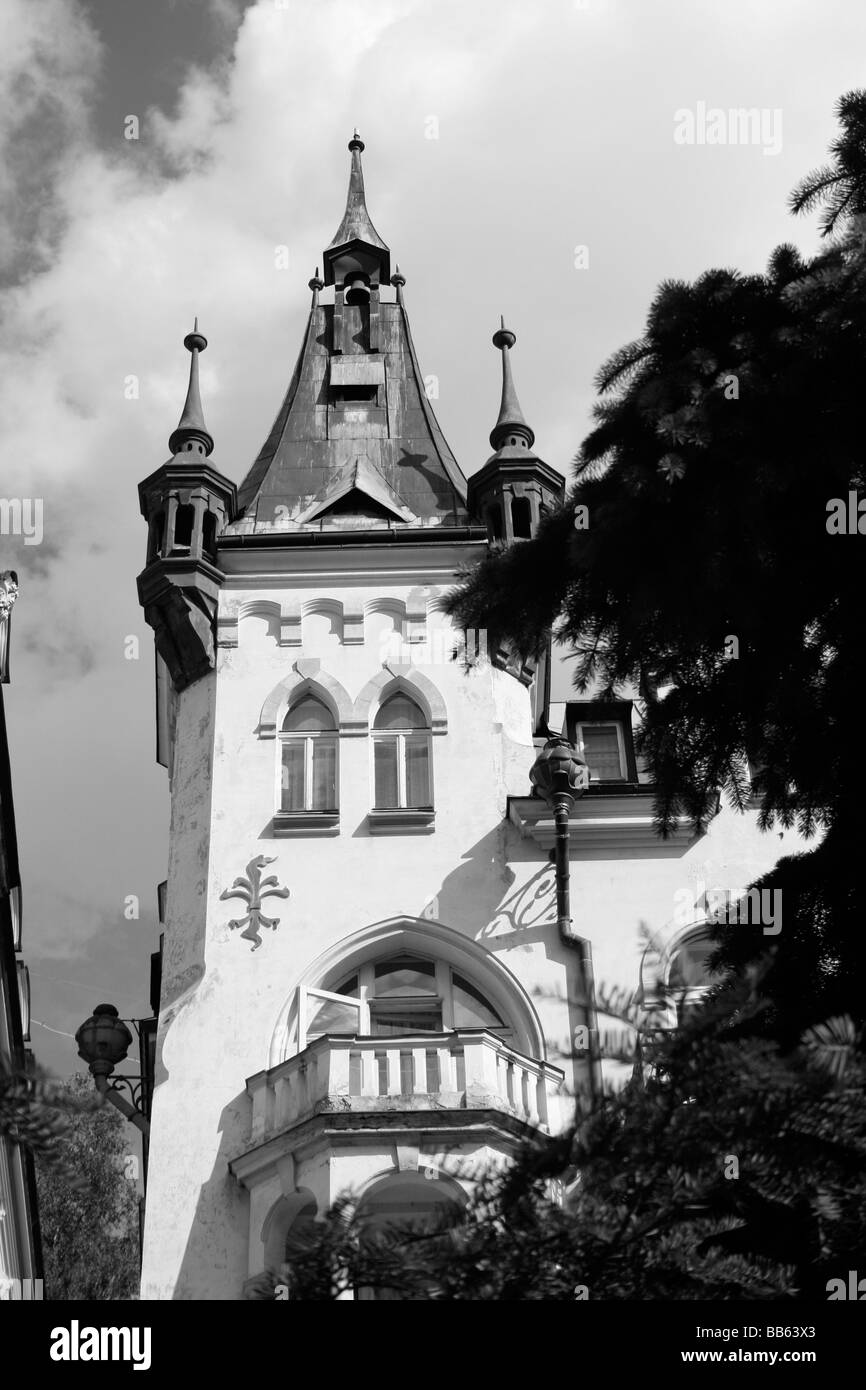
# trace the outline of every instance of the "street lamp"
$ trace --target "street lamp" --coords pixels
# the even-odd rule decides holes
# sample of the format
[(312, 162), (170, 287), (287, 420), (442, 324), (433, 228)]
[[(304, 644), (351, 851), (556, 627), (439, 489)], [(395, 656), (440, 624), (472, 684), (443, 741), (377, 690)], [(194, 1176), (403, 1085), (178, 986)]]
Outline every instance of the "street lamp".
[(558, 931), (563, 944), (579, 951), (584, 995), (583, 1006), (588, 1027), (586, 1038), (588, 1049), (588, 1077), (590, 1090), (599, 1092), (601, 1084), (600, 1068), (595, 1043), (595, 998), (593, 973), (589, 942), (572, 932), (570, 906), (569, 819), (575, 800), (588, 789), (590, 778), (589, 768), (570, 742), (563, 735), (553, 735), (547, 741), (530, 770), (530, 779), (536, 791), (552, 809), (555, 823), (555, 861)]
[[(132, 1034), (118, 1014), (118, 1010), (110, 1004), (101, 1004), (95, 1008), (93, 1015), (80, 1026), (75, 1035), (80, 1057), (87, 1063), (98, 1091), (141, 1131), (146, 1140), (149, 1135), (149, 1117), (141, 1103), (147, 1101), (141, 1077), (116, 1076), (110, 1086), (109, 1080), (115, 1067), (125, 1059), (133, 1040)], [(125, 1085), (129, 1088), (130, 1101), (126, 1100), (119, 1089)]]

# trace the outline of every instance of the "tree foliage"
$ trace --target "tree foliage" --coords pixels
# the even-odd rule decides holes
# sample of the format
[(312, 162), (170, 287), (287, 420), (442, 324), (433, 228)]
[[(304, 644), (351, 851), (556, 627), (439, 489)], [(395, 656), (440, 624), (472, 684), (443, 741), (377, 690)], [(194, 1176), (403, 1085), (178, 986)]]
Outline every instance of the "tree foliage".
[[(790, 245), (776, 248), (763, 275), (714, 268), (691, 283), (671, 281), (659, 287), (641, 340), (619, 351), (599, 372), (595, 424), (577, 458), (575, 482), (564, 506), (544, 520), (535, 539), (493, 550), (452, 596), (448, 609), (460, 627), (487, 629), (490, 648), (511, 645), (525, 656), (538, 654), (555, 628), (559, 642), (575, 651), (575, 689), (605, 699), (626, 687), (641, 691), (646, 712), (640, 747), (655, 785), (657, 829), (664, 835), (683, 812), (701, 829), (715, 812), (719, 789), (740, 810), (749, 796), (749, 767), (757, 773), (761, 828), (794, 827), (816, 842), (810, 853), (784, 860), (763, 883), (783, 891), (784, 928), (766, 988), (779, 1006), (771, 1020), (792, 1042), (804, 1027), (845, 1011), (862, 1023), (866, 900), (851, 846), (864, 842), (866, 753), (859, 729), (866, 668), (862, 613), (866, 558), (862, 537), (828, 529), (829, 503), (866, 496), (862, 401), (866, 335), (866, 94), (850, 93), (838, 106), (843, 127), (830, 168), (809, 176), (794, 194), (795, 208), (826, 207), (824, 231), (835, 233), (818, 256), (805, 260)], [(723, 962), (740, 967), (767, 946), (760, 934), (720, 932)], [(574, 529), (577, 505), (588, 508), (589, 527)]]
[[(443, 1301), (826, 1299), (826, 1283), (855, 1265), (866, 1223), (866, 1067), (851, 1020), (834, 1020), (806, 1035), (800, 1047), (786, 1052), (761, 1034), (760, 1016), (766, 1006), (751, 979), (697, 1007), (679, 1030), (656, 1032), (635, 1000), (617, 1006), (623, 1025), (640, 1040), (640, 1063), (626, 1088), (599, 1101), (568, 1133), (524, 1149), (507, 1169), (470, 1174), (471, 1199), (450, 1225), (411, 1230), (397, 1225), (371, 1235), (361, 1206), (348, 1197), (337, 1203), (288, 1264), (261, 1279), (250, 1296), (269, 1299), (280, 1282), (294, 1300), (327, 1300), (366, 1286), (381, 1296)], [(562, 1205), (551, 1199), (551, 1181), (566, 1191)]]
[(46, 1298), (53, 1300), (128, 1300), (138, 1297), (139, 1265), (138, 1201), (134, 1184), (124, 1172), (124, 1161), (129, 1152), (129, 1139), (124, 1120), (113, 1107), (99, 1102), (89, 1078), (77, 1073), (58, 1088), (69, 1118), (64, 1132), (54, 1138), (47, 1152), (39, 1149), (36, 1155), (38, 1205), (42, 1238)]

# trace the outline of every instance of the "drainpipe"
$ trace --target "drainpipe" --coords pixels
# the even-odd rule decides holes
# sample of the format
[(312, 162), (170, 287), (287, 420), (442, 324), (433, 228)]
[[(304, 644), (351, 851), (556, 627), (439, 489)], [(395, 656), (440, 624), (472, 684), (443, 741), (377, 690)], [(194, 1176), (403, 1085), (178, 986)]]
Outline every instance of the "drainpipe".
[(530, 770), (530, 781), (552, 810), (555, 824), (555, 849), (553, 857), (555, 865), (558, 933), (563, 944), (579, 953), (581, 964), (581, 975), (585, 994), (589, 1028), (589, 1076), (591, 1092), (595, 1096), (601, 1093), (600, 1064), (596, 1046), (594, 977), (590, 945), (573, 932), (570, 904), (569, 819), (575, 801), (589, 785), (589, 770), (584, 760), (564, 736), (554, 735), (547, 742)]

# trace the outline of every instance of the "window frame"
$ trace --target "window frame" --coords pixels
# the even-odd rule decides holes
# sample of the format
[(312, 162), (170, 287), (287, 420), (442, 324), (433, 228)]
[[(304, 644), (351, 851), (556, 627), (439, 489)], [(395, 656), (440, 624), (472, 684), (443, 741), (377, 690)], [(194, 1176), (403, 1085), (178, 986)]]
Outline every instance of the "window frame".
[(632, 725), (633, 700), (620, 701), (598, 702), (568, 702), (566, 709), (566, 729), (569, 740), (583, 756), (583, 741), (580, 734), (581, 727), (589, 725), (612, 725), (616, 727), (622, 777), (615, 779), (591, 778), (589, 791), (596, 789), (613, 790), (639, 786), (642, 791), (650, 790), (648, 784), (640, 783), (634, 744), (634, 733)]
[[(432, 729), (430, 713), (416, 696), (415, 692), (400, 687), (389, 691), (380, 701), (370, 719), (369, 820), (370, 830), (397, 831), (416, 828), (423, 831), (431, 828), (435, 817), (435, 790), (434, 786)], [(397, 746), (397, 806), (378, 806), (376, 795), (376, 746), (389, 740), (395, 741)], [(429, 802), (416, 806), (408, 804), (408, 775), (406, 739), (424, 737)], [(388, 729), (376, 729), (375, 722), (385, 705), (394, 695), (401, 695), (417, 709), (424, 722), (422, 726)]]
[[(328, 703), (316, 689), (308, 689), (294, 693), (277, 731), (276, 785), (274, 822), (274, 831), (276, 835), (290, 833), (294, 830), (335, 832), (339, 822), (340, 802), (340, 732), (338, 720)], [(314, 748), (316, 740), (332, 740), (334, 752), (334, 805), (318, 809), (313, 808)], [(289, 746), (303, 744), (304, 783), (303, 806), (299, 809), (285, 809), (283, 805), (284, 784), (284, 749)], [(334, 726), (326, 730), (287, 731), (282, 727), (294, 708), (310, 697), (324, 707)]]
[[(388, 955), (371, 958), (348, 970), (348, 978), (358, 976), (358, 995), (349, 995), (320, 987), (298, 986), (297, 1017), (297, 1049), (300, 1054), (309, 1044), (309, 1022), (314, 1015), (310, 1005), (311, 1001), (341, 1003), (358, 1010), (358, 1037), (412, 1037), (415, 1033), (427, 1032), (432, 1037), (452, 1032), (487, 1031), (501, 1038), (507, 1046), (513, 1046), (517, 1031), (479, 984), (447, 960), (413, 951), (399, 954), (401, 959), (417, 959), (434, 965), (435, 973), (430, 992), (407, 995), (385, 995), (378, 999), (375, 992), (376, 966), (390, 960)], [(426, 1029), (410, 1030), (402, 1034), (376, 1034), (373, 1029), (374, 1014), (423, 1012), (437, 1005), (441, 1011), (442, 1027), (437, 1033)], [(454, 973), (475, 990), (494, 1015), (503, 1020), (498, 1024), (456, 1024), (454, 1020)], [(314, 1040), (328, 1034), (316, 1034)]]

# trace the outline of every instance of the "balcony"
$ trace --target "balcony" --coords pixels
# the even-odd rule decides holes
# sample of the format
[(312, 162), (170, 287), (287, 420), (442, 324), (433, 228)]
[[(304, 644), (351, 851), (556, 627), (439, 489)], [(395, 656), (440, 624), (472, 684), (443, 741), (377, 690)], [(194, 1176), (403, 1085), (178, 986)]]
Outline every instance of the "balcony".
[(530, 1059), (508, 1047), (496, 1034), (484, 1029), (460, 1029), (446, 1033), (406, 1035), (395, 1037), (324, 1036), (278, 1066), (249, 1079), (246, 1086), (253, 1105), (251, 1142), (256, 1145), (316, 1115), (351, 1112), (462, 1111), (496, 1110), (545, 1132), (560, 1129), (564, 1071), (547, 1063)]

